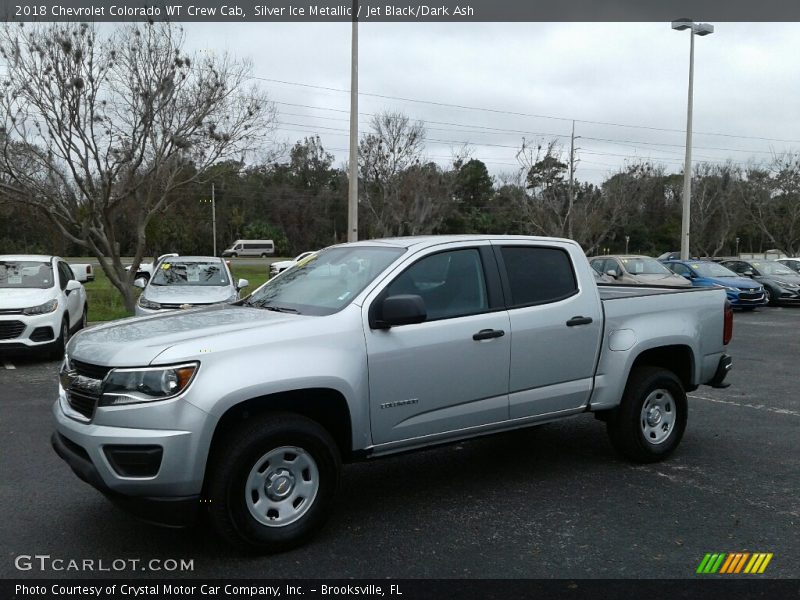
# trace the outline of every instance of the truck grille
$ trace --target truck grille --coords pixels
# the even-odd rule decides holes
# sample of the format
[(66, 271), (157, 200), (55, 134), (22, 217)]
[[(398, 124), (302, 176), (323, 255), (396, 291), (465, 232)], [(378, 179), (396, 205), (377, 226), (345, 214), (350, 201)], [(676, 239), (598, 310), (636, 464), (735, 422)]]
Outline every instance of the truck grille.
[(71, 408), (82, 415), (91, 420), (92, 419), (98, 398), (97, 397), (82, 391), (69, 390), (67, 393), (68, 397), (68, 401)]
[(71, 362), (74, 369), (78, 374), (88, 378), (102, 380), (112, 368), (112, 367), (91, 364), (76, 360), (73, 359)]
[(0, 340), (14, 339), (21, 335), (24, 330), (25, 330), (26, 326), (22, 321), (0, 321)]

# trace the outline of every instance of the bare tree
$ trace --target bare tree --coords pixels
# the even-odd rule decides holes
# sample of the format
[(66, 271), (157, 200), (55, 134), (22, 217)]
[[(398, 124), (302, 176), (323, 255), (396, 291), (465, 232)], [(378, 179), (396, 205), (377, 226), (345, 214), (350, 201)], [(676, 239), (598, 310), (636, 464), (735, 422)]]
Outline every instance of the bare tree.
[(691, 237), (692, 245), (699, 256), (715, 257), (727, 246), (737, 224), (738, 205), (739, 199), (738, 189), (741, 179), (739, 170), (731, 164), (715, 165), (702, 163), (696, 166), (691, 199)]
[[(87, 24), (54, 24), (49, 26), (5, 25), (0, 31), (0, 52), (7, 63), (8, 79), (3, 82), (0, 162), (5, 182), (0, 197), (35, 206), (65, 237), (96, 257), (112, 284), (120, 291), (127, 309), (132, 311), (135, 299), (131, 284), (145, 249), (147, 224), (181, 196), (177, 192), (202, 178), (214, 162), (232, 158), (241, 159), (245, 153), (262, 145), (274, 119), (274, 106), (255, 88), (244, 90), (251, 66), (226, 56), (196, 58), (183, 52), (184, 32), (170, 23), (151, 23), (125, 26), (104, 37)], [(133, 208), (136, 237), (134, 264), (128, 274), (121, 262), (118, 240), (121, 214)]]
[(424, 145), (425, 130), (422, 122), (412, 122), (405, 114), (394, 112), (385, 112), (374, 116), (371, 123), (373, 131), (362, 138), (359, 145), (359, 174), (363, 182), (361, 199), (368, 212), (368, 217), (373, 235), (384, 236), (393, 235), (404, 228), (406, 213), (400, 193), (404, 173), (411, 167), (420, 164)]
[(525, 201), (521, 208), (522, 215), (532, 232), (537, 234), (564, 237), (568, 233), (570, 217), (569, 189), (564, 180), (568, 166), (561, 159), (562, 152), (557, 140), (546, 142), (540, 142), (535, 145), (530, 144), (523, 138), (522, 144), (516, 156), (517, 160), (520, 165), (519, 180), (526, 190)]
[(779, 249), (791, 256), (796, 256), (800, 251), (800, 153), (788, 153), (775, 157), (767, 167), (755, 166), (747, 169), (745, 183), (740, 187), (744, 204), (753, 222), (769, 241), (773, 248)]

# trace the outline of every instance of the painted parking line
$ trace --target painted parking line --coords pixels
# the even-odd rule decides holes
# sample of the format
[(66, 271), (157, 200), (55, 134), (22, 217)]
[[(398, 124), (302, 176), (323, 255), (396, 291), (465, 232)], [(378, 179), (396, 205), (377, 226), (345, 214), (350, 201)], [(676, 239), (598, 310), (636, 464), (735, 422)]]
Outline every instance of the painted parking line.
[(13, 370), (17, 368), (11, 363), (6, 361), (3, 362), (5, 369), (9, 370)]
[(792, 410), (772, 407), (761, 404), (740, 403), (735, 401), (725, 400), (692, 394), (688, 394), (688, 398), (703, 400), (716, 403), (760, 410), (782, 415), (788, 415), (800, 417), (800, 412)]

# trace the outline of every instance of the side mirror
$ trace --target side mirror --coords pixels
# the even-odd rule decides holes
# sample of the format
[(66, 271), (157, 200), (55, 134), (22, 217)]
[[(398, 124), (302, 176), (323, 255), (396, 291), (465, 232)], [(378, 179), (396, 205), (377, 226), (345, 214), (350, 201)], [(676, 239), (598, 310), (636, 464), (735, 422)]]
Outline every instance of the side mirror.
[(65, 290), (67, 294), (71, 293), (73, 291), (80, 289), (82, 286), (80, 282), (76, 280), (71, 280), (67, 282), (67, 283)]
[(246, 279), (239, 279), (237, 283), (236, 289), (239, 290), (249, 286), (249, 281)]
[(135, 280), (133, 284), (133, 285), (138, 288), (143, 289), (145, 288), (147, 284), (147, 280), (145, 278), (141, 277), (136, 279)]
[(755, 275), (754, 271), (750, 269), (747, 270), (742, 272), (743, 275), (749, 277), (754, 277)]
[(617, 271), (613, 269), (610, 269), (606, 271), (606, 275), (616, 279), (618, 276)]
[(382, 329), (387, 329), (393, 326), (406, 325), (424, 322), (427, 317), (427, 312), (424, 301), (419, 295), (396, 295), (385, 298), (381, 303), (379, 317), (371, 324), (373, 328)]

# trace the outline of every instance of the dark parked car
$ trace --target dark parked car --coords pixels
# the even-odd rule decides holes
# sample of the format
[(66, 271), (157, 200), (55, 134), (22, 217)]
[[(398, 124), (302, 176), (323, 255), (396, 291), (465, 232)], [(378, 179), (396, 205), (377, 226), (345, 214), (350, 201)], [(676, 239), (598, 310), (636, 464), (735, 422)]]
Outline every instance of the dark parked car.
[(663, 263), (674, 272), (686, 278), (691, 282), (693, 287), (724, 287), (729, 300), (734, 308), (741, 308), (745, 310), (751, 310), (758, 306), (767, 304), (764, 287), (759, 283), (748, 277), (743, 277), (720, 264), (709, 261), (683, 261), (671, 260)]
[(788, 303), (800, 303), (800, 275), (786, 266), (777, 261), (769, 260), (731, 260), (720, 263), (737, 274), (751, 278), (763, 285), (767, 300), (769, 304)]

